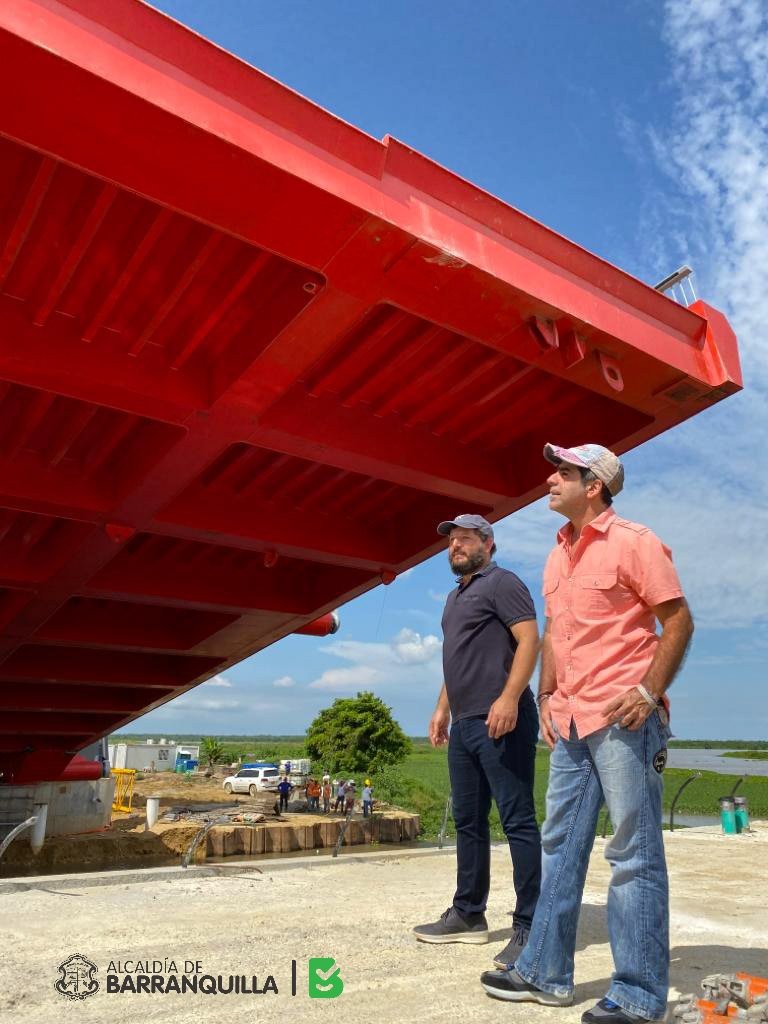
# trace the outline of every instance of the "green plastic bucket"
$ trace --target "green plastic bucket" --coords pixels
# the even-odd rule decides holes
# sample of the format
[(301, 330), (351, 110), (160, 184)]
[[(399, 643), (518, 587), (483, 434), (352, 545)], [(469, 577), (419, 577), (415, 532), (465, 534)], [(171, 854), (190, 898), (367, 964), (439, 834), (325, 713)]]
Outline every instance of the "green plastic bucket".
[(750, 830), (748, 803), (747, 798), (742, 796), (738, 796), (734, 798), (735, 810), (735, 819), (737, 832), (748, 831)]
[(721, 819), (722, 829), (725, 834), (737, 834), (737, 829), (735, 807), (735, 800), (731, 797), (728, 796), (719, 798), (720, 815)]

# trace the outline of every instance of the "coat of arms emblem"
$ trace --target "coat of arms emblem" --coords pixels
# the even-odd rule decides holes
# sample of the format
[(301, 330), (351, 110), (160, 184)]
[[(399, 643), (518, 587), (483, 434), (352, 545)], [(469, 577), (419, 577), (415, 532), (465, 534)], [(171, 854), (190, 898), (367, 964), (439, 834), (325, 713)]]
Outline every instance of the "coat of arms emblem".
[(58, 968), (62, 976), (54, 984), (55, 989), (62, 995), (71, 999), (83, 1000), (98, 991), (100, 985), (93, 975), (98, 971), (97, 966), (81, 954), (77, 953), (68, 957)]

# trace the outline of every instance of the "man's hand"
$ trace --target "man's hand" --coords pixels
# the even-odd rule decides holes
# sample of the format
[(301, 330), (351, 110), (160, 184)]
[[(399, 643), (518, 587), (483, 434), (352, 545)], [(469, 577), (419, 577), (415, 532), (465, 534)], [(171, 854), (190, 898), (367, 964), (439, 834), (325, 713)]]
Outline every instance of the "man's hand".
[(551, 752), (552, 752), (557, 741), (557, 735), (554, 730), (551, 714), (549, 708), (549, 699), (542, 701), (539, 710), (540, 730), (542, 738)]
[(631, 731), (637, 731), (656, 709), (649, 704), (637, 688), (633, 687), (624, 694), (614, 699), (605, 707), (604, 712), (610, 725), (618, 723)]
[(490, 739), (497, 739), (510, 732), (516, 727), (518, 715), (518, 698), (502, 694), (491, 706), (485, 723), (488, 727), (488, 734)]
[[(641, 683), (652, 696), (657, 697), (666, 691), (683, 661), (693, 632), (693, 621), (686, 602), (683, 598), (676, 598), (651, 607), (662, 627), (661, 635), (651, 664)], [(611, 702), (603, 709), (609, 724), (617, 723), (633, 731), (638, 730), (656, 709), (645, 700), (638, 688), (634, 687)]]
[(438, 707), (435, 711), (430, 721), (428, 734), (431, 743), (434, 747), (448, 743), (448, 728), (450, 721), (450, 713)]

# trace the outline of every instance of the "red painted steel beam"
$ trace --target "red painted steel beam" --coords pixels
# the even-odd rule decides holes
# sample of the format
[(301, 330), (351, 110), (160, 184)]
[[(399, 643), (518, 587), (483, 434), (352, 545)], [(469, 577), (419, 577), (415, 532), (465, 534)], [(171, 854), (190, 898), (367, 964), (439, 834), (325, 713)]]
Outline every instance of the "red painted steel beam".
[(76, 326), (57, 318), (46, 324), (44, 331), (34, 324), (26, 310), (18, 303), (0, 295), (0, 375), (3, 379), (34, 388), (65, 395), (81, 401), (107, 406), (137, 415), (147, 415), (160, 422), (183, 424), (194, 409), (207, 402), (207, 391), (203, 380), (146, 367), (134, 359), (121, 358), (107, 349), (83, 345)]
[(194, 610), (180, 611), (134, 603), (92, 600), (85, 598), (73, 598), (36, 633), (41, 640), (80, 645), (129, 647), (144, 649), (184, 651), (192, 649), (210, 636), (237, 621), (238, 616)]
[[(740, 389), (737, 343), (723, 315), (701, 302), (684, 308), (391, 138), (377, 142), (137, 0), (15, 0), (0, 6), (0, 88), (15, 100), (0, 115), (0, 295), (0, 686), (0, 704), (20, 734), (0, 733), (0, 770), (8, 781), (58, 776), (77, 749), (440, 550), (433, 523), (468, 507), (497, 521), (543, 493), (542, 443), (573, 428), (624, 453)], [(67, 721), (66, 732), (51, 732), (56, 718)]]
[(228, 608), (234, 610), (262, 609), (310, 616), (313, 608), (331, 599), (334, 593), (363, 585), (370, 579), (370, 573), (364, 570), (283, 560), (271, 569), (256, 553), (220, 550), (210, 546), (178, 541), (173, 548), (166, 545), (167, 538), (142, 536), (95, 576), (85, 589), (91, 594), (100, 596), (139, 595), (169, 600), (178, 606)]
[(99, 733), (109, 728), (113, 715), (109, 713), (63, 713), (59, 710), (53, 712), (43, 711), (25, 712), (5, 711), (0, 718), (0, 735), (14, 737), (12, 736), (78, 738)]
[[(6, 32), (8, 95), (22, 70), (38, 72), (4, 123), (7, 134), (120, 182), (154, 199), (256, 240), (276, 234), (268, 247), (306, 263), (322, 265), (370, 214), (423, 240), (420, 258), (437, 281), (472, 267), (527, 294), (543, 312), (567, 312), (575, 327), (603, 333), (691, 376), (705, 375), (711, 383), (726, 384), (737, 365), (705, 342), (705, 321), (392, 139), (383, 144), (342, 127), (336, 119), (303, 101), (305, 110), (296, 112), (297, 98), (252, 69), (237, 69), (241, 92), (236, 101), (231, 94), (233, 62), (158, 15), (129, 2), (112, 4), (107, 14), (85, 1), (70, 5), (42, 0), (17, 0), (3, 9), (0, 28)], [(236, 219), (221, 200), (241, 194), (237, 175), (241, 168), (273, 180), (269, 209), (259, 209), (255, 223)], [(50, 116), (50, 94), (58, 85), (76, 100), (78, 90), (88, 90), (87, 108), (103, 129), (96, 138), (85, 135), (83, 118), (69, 118), (77, 102)], [(228, 154), (232, 188), (225, 197), (204, 175), (219, 166), (217, 147)], [(84, 26), (80, 12), (102, 22), (132, 26), (130, 43), (114, 30)], [(334, 138), (333, 155), (299, 135), (313, 119), (316, 134)], [(140, 121), (152, 165), (137, 152), (126, 126)], [(197, 150), (183, 189), (170, 171)], [(261, 91), (267, 103), (257, 111), (242, 103), (246, 83), (251, 93)], [(216, 71), (231, 82), (216, 89), (207, 84)], [(333, 237), (330, 224), (339, 224), (345, 235)], [(290, 217), (280, 203), (290, 195)], [(122, 129), (105, 137), (110, 122)], [(670, 337), (681, 343), (670, 352)]]
[(49, 684), (36, 682), (26, 684), (0, 687), (0, 708), (3, 713), (7, 711), (47, 711), (67, 714), (74, 713), (105, 712), (125, 715), (144, 710), (147, 706), (154, 705), (174, 692), (171, 687), (159, 688), (91, 685), (87, 686), (62, 683)]
[(437, 439), (426, 430), (406, 431), (399, 426), (369, 421), (329, 400), (317, 398), (308, 406), (291, 405), (286, 408), (272, 411), (259, 435), (260, 440), (276, 450), (307, 458), (317, 457), (320, 451), (332, 464), (413, 487), (453, 496), (466, 502), (494, 505), (509, 492), (509, 477), (501, 464), (481, 451), (466, 450)]
[(116, 657), (113, 652), (89, 649), (48, 646), (37, 644), (20, 648), (2, 663), (2, 679), (20, 682), (34, 680), (53, 683), (88, 683), (164, 689), (182, 687), (190, 680), (210, 673), (218, 667), (217, 659), (191, 656), (152, 655), (122, 652)]

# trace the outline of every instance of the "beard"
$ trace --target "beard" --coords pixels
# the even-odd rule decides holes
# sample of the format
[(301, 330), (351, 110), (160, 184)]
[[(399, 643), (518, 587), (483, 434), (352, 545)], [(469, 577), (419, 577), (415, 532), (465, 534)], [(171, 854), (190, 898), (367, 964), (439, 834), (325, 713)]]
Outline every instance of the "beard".
[(469, 575), (483, 567), (485, 560), (485, 555), (482, 551), (472, 555), (460, 556), (453, 558), (449, 555), (449, 564), (453, 572), (457, 575), (465, 576)]

